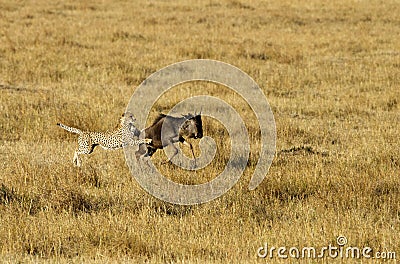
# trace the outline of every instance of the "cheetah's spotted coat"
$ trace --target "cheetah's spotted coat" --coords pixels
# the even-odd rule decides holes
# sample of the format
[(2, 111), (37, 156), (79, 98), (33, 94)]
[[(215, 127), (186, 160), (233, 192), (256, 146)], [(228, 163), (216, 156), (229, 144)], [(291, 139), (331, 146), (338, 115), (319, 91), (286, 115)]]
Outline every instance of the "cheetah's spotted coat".
[(123, 115), (121, 119), (121, 123), (119, 128), (113, 131), (97, 132), (86, 131), (82, 131), (76, 128), (70, 127), (60, 123), (57, 123), (57, 125), (66, 130), (73, 133), (79, 134), (78, 143), (78, 147), (74, 153), (73, 162), (77, 167), (81, 166), (81, 162), (79, 156), (81, 154), (91, 154), (96, 146), (99, 145), (104, 149), (111, 150), (118, 149), (129, 145), (131, 146), (150, 143), (152, 139), (135, 139), (132, 137), (136, 136), (137, 128), (134, 126), (135, 118), (132, 114), (128, 112)]

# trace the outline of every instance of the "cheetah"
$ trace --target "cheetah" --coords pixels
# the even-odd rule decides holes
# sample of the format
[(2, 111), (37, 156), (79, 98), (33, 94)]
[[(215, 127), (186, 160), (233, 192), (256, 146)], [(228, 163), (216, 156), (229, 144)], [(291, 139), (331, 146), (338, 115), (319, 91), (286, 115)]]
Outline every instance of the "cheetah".
[(130, 146), (145, 144), (151, 143), (152, 139), (133, 139), (133, 137), (140, 135), (140, 131), (134, 126), (135, 118), (131, 113), (128, 112), (122, 115), (121, 120), (120, 127), (117, 129), (112, 131), (98, 132), (85, 131), (59, 123), (57, 125), (66, 130), (73, 133), (79, 134), (78, 143), (78, 147), (74, 153), (73, 162), (75, 166), (80, 167), (81, 165), (81, 161), (78, 155), (85, 154), (91, 154), (96, 146), (100, 145), (104, 149), (109, 150), (113, 150), (125, 147), (129, 145)]

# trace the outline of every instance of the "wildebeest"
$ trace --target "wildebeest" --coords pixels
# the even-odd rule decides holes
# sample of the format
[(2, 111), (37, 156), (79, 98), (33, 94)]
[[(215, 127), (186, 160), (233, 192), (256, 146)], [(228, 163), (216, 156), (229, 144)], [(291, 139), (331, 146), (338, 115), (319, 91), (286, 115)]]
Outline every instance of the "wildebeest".
[(143, 144), (139, 146), (139, 150), (135, 154), (138, 161), (143, 156), (151, 156), (155, 153), (157, 149), (162, 149), (167, 146), (172, 145), (174, 152), (170, 159), (171, 161), (174, 156), (178, 154), (178, 148), (173, 143), (181, 142), (190, 147), (194, 160), (195, 158), (193, 148), (191, 143), (187, 142), (185, 138), (202, 138), (203, 134), (201, 114), (196, 114), (194, 115), (190, 113), (181, 117), (175, 117), (163, 114), (159, 114), (159, 115), (151, 126), (141, 131), (146, 139), (152, 139), (151, 143), (147, 144)]

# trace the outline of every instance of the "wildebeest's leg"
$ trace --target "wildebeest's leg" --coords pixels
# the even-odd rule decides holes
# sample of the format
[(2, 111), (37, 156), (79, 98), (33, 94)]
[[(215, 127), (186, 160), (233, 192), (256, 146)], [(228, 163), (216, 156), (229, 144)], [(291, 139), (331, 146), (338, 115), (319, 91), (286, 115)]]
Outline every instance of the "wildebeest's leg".
[(192, 144), (189, 142), (185, 141), (182, 143), (189, 146), (193, 156), (194, 162), (195, 167), (196, 165), (196, 159), (193, 148)]
[(173, 144), (170, 144), (171, 148), (173, 149), (173, 153), (172, 155), (167, 161), (163, 162), (161, 163), (164, 164), (165, 164), (173, 161), (171, 160), (177, 155), (179, 151), (177, 147)]
[(140, 163), (145, 163), (150, 170), (153, 171), (153, 169), (150, 165), (150, 158), (155, 151), (151, 146), (148, 146), (144, 144), (141, 145), (139, 145), (139, 150), (135, 152), (135, 155), (141, 172), (142, 170), (142, 173), (144, 168), (141, 165), (140, 167)]
[(153, 170), (153, 168), (150, 164), (151, 162), (150, 158), (151, 160), (151, 156), (147, 155), (144, 156), (145, 162), (146, 163), (148, 170), (149, 168), (151, 172), (155, 172)]
[(173, 139), (168, 139), (167, 144), (165, 144), (165, 146), (169, 146), (170, 145), (173, 149), (173, 153), (171, 157), (165, 162), (162, 163), (164, 164), (170, 162), (172, 162), (172, 159), (177, 155), (179, 151), (177, 147), (173, 144), (177, 142), (177, 140), (175, 140), (172, 138)]
[(135, 153), (135, 154), (137, 161), (139, 161), (141, 157), (147, 153), (147, 148), (145, 144), (141, 144), (140, 146), (139, 144), (139, 148)]
[(174, 151), (174, 153), (169, 160), (170, 161), (177, 155), (179, 151), (177, 147), (173, 144), (171, 144), (172, 147)]

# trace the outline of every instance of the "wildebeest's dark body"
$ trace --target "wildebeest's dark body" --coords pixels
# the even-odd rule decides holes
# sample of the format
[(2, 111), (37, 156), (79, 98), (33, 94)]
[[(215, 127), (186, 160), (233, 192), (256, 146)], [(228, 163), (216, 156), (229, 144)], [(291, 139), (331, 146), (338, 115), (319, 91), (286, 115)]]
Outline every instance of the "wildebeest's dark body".
[(151, 144), (144, 144), (140, 145), (139, 150), (135, 153), (137, 160), (142, 156), (151, 156), (155, 153), (157, 149), (162, 149), (170, 144), (174, 149), (174, 153), (170, 159), (172, 159), (178, 152), (178, 148), (173, 144), (179, 142), (189, 145), (192, 152), (193, 158), (195, 158), (191, 143), (187, 142), (185, 138), (203, 138), (202, 121), (200, 113), (196, 115), (188, 114), (181, 117), (175, 117), (163, 114), (160, 114), (156, 119), (151, 126), (143, 130), (144, 137), (152, 140)]

